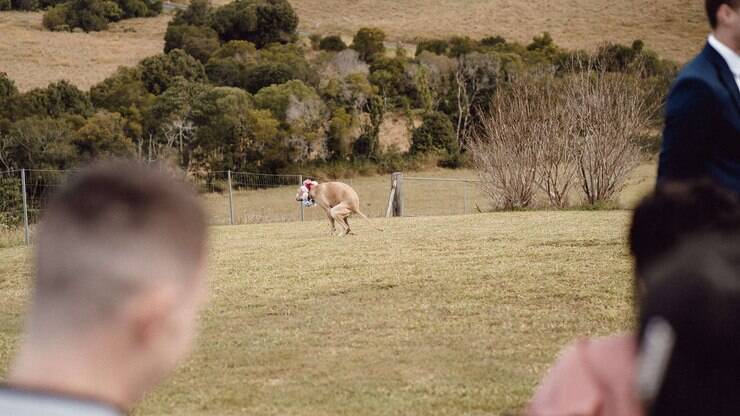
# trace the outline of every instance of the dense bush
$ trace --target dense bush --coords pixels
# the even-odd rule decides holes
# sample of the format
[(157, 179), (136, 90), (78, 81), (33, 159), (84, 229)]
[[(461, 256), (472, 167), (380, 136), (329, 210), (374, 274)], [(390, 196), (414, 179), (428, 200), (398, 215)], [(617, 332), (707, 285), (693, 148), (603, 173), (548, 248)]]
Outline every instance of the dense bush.
[(0, 11), (12, 10), (11, 9), (12, 5), (10, 0), (0, 0)]
[(263, 88), (276, 84), (281, 84), (293, 80), (300, 80), (311, 85), (316, 85), (318, 81), (318, 76), (299, 49), (291, 45), (272, 44), (267, 47), (257, 51), (251, 43), (243, 41), (233, 41), (227, 43), (213, 55), (206, 65), (206, 71), (211, 82), (219, 85), (240, 87), (254, 94)]
[(11, 114), (10, 118), (15, 120), (32, 116), (39, 116), (58, 117), (65, 114), (89, 115), (92, 111), (93, 107), (87, 95), (76, 87), (67, 81), (60, 81), (52, 84), (45, 88), (39, 88), (33, 89), (23, 94), (13, 96), (9, 101), (9, 105)]
[(165, 35), (165, 45), (164, 52), (166, 53), (176, 49), (181, 49), (197, 59), (204, 64), (207, 62), (213, 52), (217, 50), (220, 46), (218, 34), (210, 27), (185, 24), (181, 25), (169, 25)]
[(450, 155), (457, 155), (460, 151), (456, 136), (454, 127), (446, 115), (439, 112), (432, 112), (424, 115), (421, 126), (413, 130), (412, 139), (411, 153), (422, 153), (432, 151), (441, 151), (446, 152)]
[(353, 120), (352, 115), (347, 112), (344, 108), (338, 108), (333, 112), (329, 125), (329, 129), (327, 139), (327, 151), (330, 159), (335, 160), (348, 160), (351, 156), (352, 152), (353, 134)]
[(448, 53), (449, 45), (448, 41), (440, 39), (433, 39), (429, 40), (423, 40), (418, 42), (415, 55), (418, 56), (423, 52), (426, 51), (439, 55), (445, 55)]
[(148, 92), (141, 78), (141, 72), (135, 68), (120, 68), (115, 74), (100, 83), (93, 86), (90, 91), (90, 97), (94, 107), (121, 114), (127, 123), (125, 127), (128, 137), (142, 137), (144, 129), (145, 116), (155, 100), (155, 96)]
[(128, 18), (155, 16), (162, 12), (162, 2), (157, 0), (69, 0), (64, 2), (56, 0), (47, 0), (38, 3), (37, 7), (47, 7), (54, 6), (45, 13), (43, 21), (44, 27), (50, 30), (67, 30), (79, 28), (87, 32), (94, 31), (99, 31), (107, 29), (109, 23)]
[(295, 38), (298, 21), (297, 15), (287, 0), (238, 0), (218, 8), (211, 14), (211, 25), (222, 41), (245, 40), (252, 42), (260, 48), (275, 42), (286, 43), (291, 41)]
[(0, 178), (0, 226), (15, 226), (21, 223), (23, 210), (22, 205), (21, 182), (20, 178), (3, 175)]
[(134, 155), (134, 145), (130, 138), (126, 135), (125, 126), (125, 121), (120, 114), (101, 110), (85, 121), (85, 123), (77, 132), (72, 140), (72, 144), (76, 147), (78, 156), (83, 161), (88, 161), (104, 157), (130, 157)]
[(203, 65), (197, 60), (183, 51), (178, 49), (169, 52), (144, 59), (139, 65), (141, 72), (141, 78), (148, 91), (154, 94), (159, 94), (165, 91), (170, 86), (173, 79), (178, 76), (193, 81), (205, 81), (206, 77)]
[(361, 28), (354, 37), (351, 47), (359, 53), (361, 59), (367, 62), (371, 61), (385, 52), (384, 42), (386, 37), (385, 33), (381, 29), (375, 28)]
[(9, 78), (5, 72), (0, 72), (0, 106), (4, 107), (4, 104), (12, 97), (16, 96), (18, 93), (18, 91), (14, 81)]
[(335, 52), (341, 51), (347, 49), (347, 46), (340, 36), (336, 35), (332, 35), (323, 38), (319, 43), (319, 49), (327, 51), (337, 51)]

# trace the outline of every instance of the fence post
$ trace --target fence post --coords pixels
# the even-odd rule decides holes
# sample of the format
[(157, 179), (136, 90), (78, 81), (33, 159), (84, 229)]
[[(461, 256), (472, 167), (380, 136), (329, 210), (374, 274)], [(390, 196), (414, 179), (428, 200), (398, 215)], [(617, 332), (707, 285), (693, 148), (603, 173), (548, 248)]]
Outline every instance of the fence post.
[(25, 242), (26, 246), (30, 245), (30, 235), (28, 215), (27, 192), (25, 172), (25, 169), (21, 169), (21, 175), (22, 183), (21, 181), (22, 191), (23, 215), (24, 220), (25, 236)]
[(232, 181), (231, 170), (227, 171), (227, 180), (229, 195), (229, 207), (230, 221), (230, 225), (234, 225), (234, 219), (233, 202), (232, 185)]
[[(300, 218), (302, 223), (304, 220), (304, 205), (302, 200), (300, 203), (299, 201)], [(299, 186), (300, 188), (303, 184), (303, 175), (299, 175)]]
[(400, 217), (404, 217), (403, 190), (403, 174), (400, 172), (394, 172), (392, 175), (392, 180), (395, 184), (395, 192), (393, 202), (393, 216)]

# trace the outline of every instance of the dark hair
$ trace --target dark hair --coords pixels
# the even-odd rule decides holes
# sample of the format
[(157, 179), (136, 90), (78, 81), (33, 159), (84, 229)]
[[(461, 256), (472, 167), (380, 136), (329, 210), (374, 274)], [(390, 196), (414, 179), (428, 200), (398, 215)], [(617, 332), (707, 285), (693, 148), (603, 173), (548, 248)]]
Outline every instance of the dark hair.
[(653, 193), (643, 199), (634, 211), (629, 234), (630, 249), (635, 261), (636, 277), (640, 280), (646, 269), (653, 263), (672, 251), (685, 239), (708, 233), (723, 233), (729, 235), (740, 235), (740, 202), (735, 194), (720, 187), (707, 180), (690, 182), (670, 182), (659, 185)]
[(740, 361), (738, 354), (740, 347), (740, 240), (715, 237), (710, 239), (701, 239), (688, 243), (670, 257), (648, 271), (647, 290), (642, 302), (640, 317), (640, 379), (661, 360), (650, 354), (646, 345), (654, 344), (655, 339), (649, 340), (646, 331), (649, 323), (659, 320), (669, 327), (673, 335), (673, 342), (666, 351), (667, 363), (664, 373), (658, 372), (653, 385), (654, 397), (645, 397), (649, 416), (675, 415), (692, 416), (706, 415), (727, 416), (740, 414), (740, 400), (736, 397), (740, 382)]
[(717, 17), (717, 13), (720, 7), (724, 4), (726, 4), (734, 9), (740, 7), (740, 0), (705, 0), (705, 5), (707, 14), (710, 24), (713, 29), (717, 27), (718, 23)]

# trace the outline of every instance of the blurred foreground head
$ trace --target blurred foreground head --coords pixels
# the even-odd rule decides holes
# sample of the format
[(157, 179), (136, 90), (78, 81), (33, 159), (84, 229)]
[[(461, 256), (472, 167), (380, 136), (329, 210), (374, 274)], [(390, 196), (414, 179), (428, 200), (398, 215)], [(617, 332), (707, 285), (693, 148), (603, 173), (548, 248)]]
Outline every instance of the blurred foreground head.
[(740, 399), (737, 394), (740, 387), (740, 324), (740, 239), (715, 237), (690, 242), (671, 256), (648, 271), (647, 290), (641, 306), (640, 329), (639, 389), (649, 414), (655, 416), (671, 415), (694, 416), (706, 415), (725, 416), (740, 415)]
[(37, 235), (35, 284), (22, 348), (12, 368), (9, 382), (19, 386), (87, 396), (129, 407), (173, 368), (189, 350), (194, 336), (197, 311), (205, 296), (206, 222), (196, 196), (187, 185), (162, 169), (128, 161), (115, 161), (97, 164), (73, 175), (50, 200)]
[(669, 255), (685, 241), (707, 234), (721, 234), (729, 236), (740, 236), (740, 201), (736, 195), (708, 180), (698, 180), (685, 182), (670, 182), (659, 185), (653, 193), (644, 198), (634, 210), (629, 236), (630, 249), (635, 261), (635, 270), (638, 286), (644, 279), (646, 270), (658, 261)]

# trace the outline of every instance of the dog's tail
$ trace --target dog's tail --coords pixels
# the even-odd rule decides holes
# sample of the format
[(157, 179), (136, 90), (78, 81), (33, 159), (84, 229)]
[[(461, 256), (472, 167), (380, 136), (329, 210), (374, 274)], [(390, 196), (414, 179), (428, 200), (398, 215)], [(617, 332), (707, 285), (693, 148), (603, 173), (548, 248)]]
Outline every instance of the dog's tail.
[(384, 230), (380, 228), (376, 227), (371, 223), (369, 218), (363, 213), (360, 211), (358, 210), (354, 212), (358, 213), (357, 214), (369, 222), (370, 222), (372, 227), (378, 231), (383, 232)]

